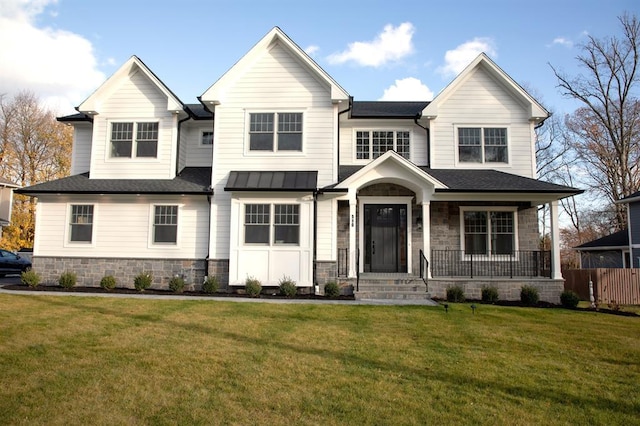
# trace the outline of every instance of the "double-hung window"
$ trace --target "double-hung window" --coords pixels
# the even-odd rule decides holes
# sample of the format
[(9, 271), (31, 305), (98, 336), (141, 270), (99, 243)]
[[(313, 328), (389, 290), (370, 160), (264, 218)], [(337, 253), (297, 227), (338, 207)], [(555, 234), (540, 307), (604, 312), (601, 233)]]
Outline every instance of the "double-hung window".
[(202, 131), (201, 136), (201, 145), (204, 146), (209, 146), (213, 145), (213, 131)]
[(244, 240), (245, 244), (254, 244), (277, 245), (284, 244), (299, 245), (300, 239), (299, 205), (295, 204), (245, 204), (244, 235)]
[(71, 213), (70, 228), (69, 241), (76, 243), (92, 243), (93, 218), (93, 213), (94, 205), (71, 205)]
[(508, 163), (508, 156), (507, 129), (498, 127), (458, 127), (458, 154), (460, 162), (473, 163)]
[(178, 206), (174, 205), (156, 205), (154, 208), (153, 231), (153, 244), (168, 244), (175, 245), (177, 242), (178, 214)]
[(249, 114), (249, 151), (265, 151), (269, 152), (280, 151), (302, 151), (303, 127), (303, 114), (292, 112), (281, 112), (277, 113), (253, 113)]
[(111, 122), (111, 157), (138, 158), (156, 158), (158, 145), (158, 122)]
[(486, 255), (498, 255), (513, 254), (515, 250), (516, 233), (515, 232), (515, 210), (499, 210), (467, 208), (462, 210), (463, 223), (464, 251), (467, 255), (473, 254)]
[(394, 150), (403, 157), (409, 159), (410, 157), (410, 131), (376, 130), (378, 131), (356, 131), (356, 159), (361, 160), (366, 160), (378, 158), (389, 150)]

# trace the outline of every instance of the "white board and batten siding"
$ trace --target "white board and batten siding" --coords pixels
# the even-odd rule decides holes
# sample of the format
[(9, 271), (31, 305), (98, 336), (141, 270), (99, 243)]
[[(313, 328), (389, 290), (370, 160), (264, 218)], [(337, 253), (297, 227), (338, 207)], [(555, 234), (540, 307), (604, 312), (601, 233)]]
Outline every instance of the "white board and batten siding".
[[(38, 220), (34, 252), (39, 256), (63, 256), (122, 258), (203, 259), (207, 257), (208, 242), (208, 204), (206, 197), (186, 196), (114, 196), (87, 195), (83, 196), (54, 197), (42, 196), (37, 206), (37, 216), (48, 220)], [(152, 233), (154, 205), (178, 205), (178, 241), (176, 245), (169, 244), (161, 245), (152, 243)], [(91, 243), (73, 243), (69, 241), (71, 204), (94, 204), (93, 221), (93, 237)]]
[(71, 171), (71, 175), (74, 175), (87, 172), (90, 170), (91, 155), (92, 149), (92, 139), (93, 127), (91, 123), (75, 123), (74, 128), (72, 152)]
[[(212, 202), (212, 217), (217, 223), (212, 225), (212, 237), (211, 258), (225, 258), (229, 257), (230, 194), (225, 194), (224, 188), (230, 171), (318, 171), (318, 187), (333, 183), (334, 168), (335, 112), (330, 96), (330, 87), (320, 80), (286, 49), (277, 43), (265, 51), (231, 84), (226, 88), (219, 105), (215, 105), (215, 118), (214, 151), (215, 162), (212, 179), (215, 195)], [(303, 112), (303, 152), (250, 152), (248, 146), (249, 114), (262, 112)]]
[[(528, 116), (528, 108), (485, 70), (479, 67), (447, 98), (438, 105), (438, 116), (430, 122), (432, 153), (431, 167), (436, 168), (491, 168), (528, 177), (535, 178), (535, 164), (532, 153), (532, 125)], [(474, 164), (460, 163), (457, 159), (457, 127), (503, 127), (507, 128), (509, 164), (496, 163)]]
[[(102, 103), (99, 110), (99, 114), (94, 117), (93, 136), (93, 146), (91, 158), (91, 178), (101, 179), (120, 178), (124, 176), (131, 179), (172, 179), (175, 168), (177, 117), (174, 113), (167, 111), (167, 96), (139, 70), (125, 78)], [(116, 121), (133, 122), (144, 121), (157, 121), (159, 125), (158, 145), (157, 158), (130, 158), (112, 158), (110, 152), (111, 122)]]

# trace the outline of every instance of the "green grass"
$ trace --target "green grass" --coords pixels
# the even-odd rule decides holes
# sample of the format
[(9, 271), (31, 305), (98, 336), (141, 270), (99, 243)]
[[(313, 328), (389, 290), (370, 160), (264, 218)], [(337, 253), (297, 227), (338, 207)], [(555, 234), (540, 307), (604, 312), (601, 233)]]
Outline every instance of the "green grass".
[(460, 424), (638, 424), (640, 409), (640, 318), (556, 309), (519, 308), (479, 305), (475, 316), (467, 304), (451, 304), (447, 315), (442, 308), (323, 305), (290, 305), (251, 303), (0, 295), (0, 424)]

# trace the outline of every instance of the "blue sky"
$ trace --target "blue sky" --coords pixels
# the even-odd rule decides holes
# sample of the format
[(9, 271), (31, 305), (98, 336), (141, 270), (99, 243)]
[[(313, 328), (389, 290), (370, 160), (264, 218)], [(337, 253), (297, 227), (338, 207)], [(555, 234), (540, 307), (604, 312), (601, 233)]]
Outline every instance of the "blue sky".
[(138, 55), (184, 103), (192, 103), (275, 25), (285, 32), (357, 100), (429, 100), (449, 83), (462, 68), (483, 50), (514, 79), (532, 92), (549, 109), (557, 113), (572, 112), (578, 105), (560, 97), (550, 64), (571, 74), (579, 73), (575, 59), (588, 34), (600, 38), (621, 33), (617, 17), (626, 12), (640, 14), (640, 3), (636, 0), (565, 0), (526, 2), (518, 0), (456, 1), (288, 1), (237, 1), (35, 0), (0, 0), (0, 93), (11, 95), (21, 90), (31, 90), (60, 114), (69, 113), (132, 55)]

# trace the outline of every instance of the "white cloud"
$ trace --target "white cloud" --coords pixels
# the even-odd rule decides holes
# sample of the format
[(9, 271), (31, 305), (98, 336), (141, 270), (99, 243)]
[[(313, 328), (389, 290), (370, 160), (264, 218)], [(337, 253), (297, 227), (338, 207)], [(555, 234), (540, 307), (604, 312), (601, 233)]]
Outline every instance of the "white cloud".
[(378, 100), (383, 101), (427, 101), (433, 99), (433, 92), (423, 83), (418, 79), (413, 77), (410, 77), (399, 80), (395, 80), (396, 83), (384, 90), (384, 95)]
[(319, 51), (319, 46), (315, 45), (310, 45), (312, 46), (309, 46), (305, 49), (304, 50), (309, 56), (313, 56), (315, 53)]
[(91, 42), (81, 36), (67, 31), (48, 28), (40, 28), (36, 26), (36, 17), (43, 12), (46, 6), (56, 2), (55, 0), (0, 0), (0, 64), (0, 93), (11, 95), (24, 90), (32, 91), (50, 107), (58, 106), (56, 113), (64, 114), (73, 112), (73, 106), (78, 104), (105, 79), (104, 74), (99, 71)]
[(493, 40), (489, 38), (483, 38), (477, 37), (460, 45), (452, 50), (448, 50), (445, 54), (445, 64), (437, 70), (445, 76), (457, 75), (481, 53), (485, 53), (493, 58), (497, 57), (497, 51), (493, 44)]
[(351, 42), (345, 51), (338, 53), (334, 53), (327, 58), (331, 64), (341, 64), (352, 61), (361, 66), (379, 67), (393, 61), (397, 61), (414, 52), (412, 38), (415, 30), (413, 25), (409, 22), (405, 22), (396, 27), (390, 25), (386, 25), (383, 30), (374, 40), (366, 42)]
[(557, 37), (552, 41), (552, 45), (559, 45), (570, 48), (573, 46), (573, 42), (570, 40), (566, 38), (562, 37)]

